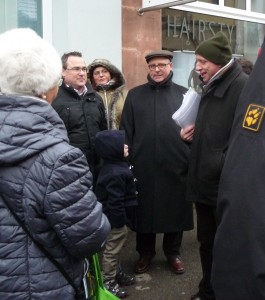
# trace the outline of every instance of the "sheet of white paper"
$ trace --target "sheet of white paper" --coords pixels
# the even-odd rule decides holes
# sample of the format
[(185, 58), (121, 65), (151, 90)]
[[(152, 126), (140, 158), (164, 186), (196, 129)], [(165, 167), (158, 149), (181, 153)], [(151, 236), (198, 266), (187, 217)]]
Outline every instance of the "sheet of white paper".
[(194, 89), (190, 88), (184, 95), (183, 101), (181, 106), (180, 107), (172, 116), (173, 120), (177, 123), (176, 124), (182, 128), (184, 128), (190, 125), (194, 125), (196, 119), (200, 101), (201, 97)]

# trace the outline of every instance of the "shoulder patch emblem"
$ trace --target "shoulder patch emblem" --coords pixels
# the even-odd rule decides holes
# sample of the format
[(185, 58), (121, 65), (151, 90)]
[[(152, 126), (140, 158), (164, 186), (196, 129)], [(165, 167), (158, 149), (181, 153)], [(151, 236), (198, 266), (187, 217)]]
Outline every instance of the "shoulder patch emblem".
[(253, 104), (250, 104), (245, 115), (243, 123), (243, 128), (254, 131), (259, 131), (259, 130), (263, 116), (265, 111), (265, 107)]

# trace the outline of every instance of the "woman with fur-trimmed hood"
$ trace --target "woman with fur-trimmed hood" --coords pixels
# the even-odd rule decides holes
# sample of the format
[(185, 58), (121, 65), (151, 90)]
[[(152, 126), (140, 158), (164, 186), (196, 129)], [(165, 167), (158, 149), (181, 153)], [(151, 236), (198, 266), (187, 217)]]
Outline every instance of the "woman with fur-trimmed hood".
[(125, 80), (123, 75), (119, 69), (115, 66), (107, 59), (95, 59), (88, 67), (88, 77), (93, 87), (99, 94), (102, 98), (105, 106), (106, 116), (108, 127), (108, 129), (119, 129), (119, 125), (121, 117), (123, 107), (125, 99), (127, 95), (127, 90), (125, 87)]

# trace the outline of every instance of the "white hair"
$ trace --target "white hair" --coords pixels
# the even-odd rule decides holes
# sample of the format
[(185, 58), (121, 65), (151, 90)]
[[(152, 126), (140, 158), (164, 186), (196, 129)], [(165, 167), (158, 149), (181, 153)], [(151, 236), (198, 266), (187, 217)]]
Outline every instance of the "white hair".
[(58, 53), (51, 44), (40, 37), (32, 30), (28, 28), (16, 28), (8, 31), (0, 35), (0, 91), (7, 94), (40, 95), (46, 92), (55, 86), (58, 82), (61, 76), (62, 67), (61, 60)]

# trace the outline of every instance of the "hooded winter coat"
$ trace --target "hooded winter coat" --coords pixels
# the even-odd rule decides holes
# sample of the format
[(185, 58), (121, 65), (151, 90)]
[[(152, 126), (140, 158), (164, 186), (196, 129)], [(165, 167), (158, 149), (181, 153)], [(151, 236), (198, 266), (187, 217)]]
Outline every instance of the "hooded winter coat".
[(69, 145), (66, 131), (62, 121), (52, 107), (45, 101), (32, 97), (0, 95), (0, 232), (0, 296), (1, 300), (14, 299), (47, 299), (51, 300), (66, 299), (71, 300), (75, 299), (74, 290), (57, 268), (39, 248), (18, 223), (6, 205), (7, 201), (25, 225), (35, 240), (43, 246), (65, 270), (75, 283), (78, 288), (81, 284), (84, 258), (100, 250), (109, 232), (110, 227), (106, 217), (102, 212), (101, 204), (97, 200), (91, 189), (92, 179), (85, 157), (80, 150)]
[[(104, 103), (107, 122), (108, 124), (108, 129), (119, 129), (120, 119), (121, 121), (121, 116), (125, 100), (128, 92), (125, 86), (125, 80), (123, 75), (120, 70), (109, 61), (105, 59), (95, 59), (88, 67), (88, 77), (93, 87), (98, 93), (102, 98)], [(96, 85), (96, 84), (93, 78), (93, 71), (100, 66), (105, 68), (111, 73), (111, 79), (109, 83), (105, 85)]]
[(127, 224), (133, 229), (135, 229), (136, 222), (135, 217), (135, 209), (137, 205), (137, 195), (135, 183), (135, 179), (129, 165), (124, 156), (125, 132), (117, 130), (108, 130), (99, 132), (96, 136), (95, 147), (97, 152), (104, 161), (102, 168), (99, 174), (95, 191), (99, 201), (103, 204), (103, 210), (110, 222), (112, 228), (119, 228)]
[(186, 199), (186, 179), (188, 170), (189, 148), (180, 137), (180, 130), (175, 123), (172, 118), (173, 113), (182, 105), (183, 95), (186, 91), (185, 88), (172, 82), (173, 72), (162, 83), (155, 83), (148, 74), (148, 82), (130, 90), (126, 99), (123, 111), (121, 123), (121, 129), (124, 129), (126, 133), (126, 142), (129, 146), (131, 163), (133, 167), (134, 176), (137, 178), (136, 186), (138, 193), (138, 198), (137, 231), (140, 233), (163, 233), (174, 232), (193, 229), (192, 205)]

